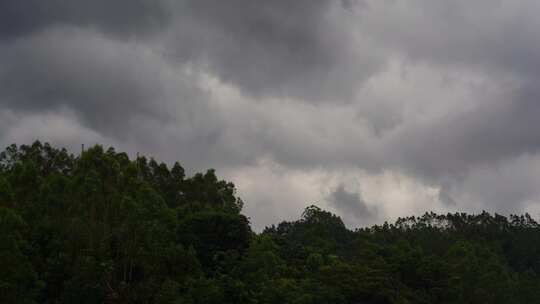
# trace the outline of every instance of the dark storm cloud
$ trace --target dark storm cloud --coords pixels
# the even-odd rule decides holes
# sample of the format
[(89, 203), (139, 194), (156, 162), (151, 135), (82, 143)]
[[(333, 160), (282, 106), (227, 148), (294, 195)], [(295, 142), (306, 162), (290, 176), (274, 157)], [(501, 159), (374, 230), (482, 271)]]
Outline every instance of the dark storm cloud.
[[(170, 66), (180, 70), (187, 67), (196, 73), (202, 71), (209, 73), (255, 97), (297, 97), (310, 102), (323, 100), (338, 101), (349, 100), (362, 82), (374, 72), (380, 63), (378, 56), (366, 52), (366, 56), (359, 58), (350, 32), (343, 21), (353, 10), (361, 9), (360, 1), (279, 1), (257, 2), (242, 0), (222, 2), (200, 0), (166, 1), (67, 1), (54, 0), (50, 1), (3, 1), (0, 5), (1, 37), (11, 38), (0, 43), (0, 76), (2, 80), (0, 102), (9, 108), (31, 111), (53, 110), (62, 107), (67, 107), (80, 114), (86, 124), (103, 132), (122, 132), (117, 126), (136, 116), (148, 116), (159, 119), (170, 114), (171, 105), (208, 98), (188, 84), (196, 79), (174, 79), (185, 75), (165, 75)], [(129, 39), (139, 33), (151, 34), (148, 40)]]
[(455, 68), (482, 69), (491, 74), (515, 73), (520, 76), (536, 78), (540, 76), (540, 54), (536, 51), (540, 46), (540, 39), (536, 30), (540, 25), (540, 21), (537, 17), (540, 6), (539, 1), (529, 0), (514, 2), (495, 0), (456, 1), (432, 0), (415, 0), (406, 2), (394, 1), (370, 1), (370, 6), (361, 19), (364, 27), (370, 27), (366, 32), (371, 37), (415, 61), (422, 61), (437, 65), (445, 65)]
[(339, 212), (345, 215), (353, 215), (356, 220), (362, 222), (362, 221), (370, 223), (377, 217), (377, 211), (371, 207), (366, 204), (362, 197), (360, 193), (347, 191), (344, 184), (340, 184), (327, 198), (330, 203), (332, 207), (336, 208)]
[(102, 0), (87, 1), (83, 0), (49, 0), (45, 1), (39, 0), (2, 0), (0, 4), (0, 40), (18, 38), (49, 27), (67, 26), (93, 27), (108, 32), (124, 35), (129, 35), (146, 33), (155, 29), (165, 26), (171, 17), (168, 1), (162, 0), (116, 0), (112, 1)]
[(156, 38), (166, 33), (168, 38), (159, 40), (167, 46), (175, 61), (182, 63), (195, 63), (196, 68), (210, 71), (225, 81), (241, 88), (246, 93), (259, 97), (264, 96), (292, 97), (316, 101), (350, 101), (361, 83), (372, 75), (381, 65), (381, 59), (368, 43), (358, 40), (347, 24), (356, 18), (354, 12), (363, 9), (362, 1), (311, 1), (307, 0), (291, 1), (282, 0), (268, 1), (235, 0), (229, 1), (193, 0), (169, 1), (165, 0), (109, 1), (66, 1), (60, 0), (42, 1), (36, 0), (22, 1), (9, 0), (0, 2), (0, 40), (24, 37), (51, 27), (75, 27), (92, 28), (120, 39), (128, 39), (134, 36)]
[(499, 162), (526, 154), (535, 154), (540, 152), (540, 134), (534, 131), (538, 128), (540, 113), (540, 88), (535, 85), (527, 85), (505, 96), (500, 96), (501, 100), (489, 101), (483, 103), (473, 110), (451, 115), (433, 122), (415, 125), (409, 128), (405, 128), (393, 134), (393, 141), (388, 148), (387, 159), (397, 159), (398, 163), (413, 170), (415, 175), (423, 175), (430, 179), (448, 176), (458, 177), (465, 174), (479, 166), (495, 165)]
[(225, 1), (185, 0), (180, 6), (180, 16), (169, 46), (176, 50), (176, 55), (180, 60), (195, 61), (217, 75), (224, 81), (240, 87), (243, 91), (256, 97), (265, 96), (291, 97), (306, 99), (310, 101), (348, 101), (354, 94), (361, 83), (372, 75), (379, 67), (381, 63), (380, 57), (370, 50), (370, 45), (366, 43), (359, 45), (355, 33), (346, 24), (355, 18), (354, 12), (361, 9), (360, 2), (320, 1), (301, 0), (297, 1), (278, 0), (274, 1), (257, 1), (241, 0)]
[(0, 57), (2, 61), (0, 68), (0, 104), (5, 108), (28, 112), (51, 111), (67, 108), (77, 113), (86, 125), (106, 134), (113, 133), (117, 136), (128, 129), (131, 119), (139, 116), (167, 121), (173, 118), (169, 112), (174, 102), (184, 103), (188, 106), (189, 102), (202, 98), (203, 94), (191, 84), (192, 80), (181, 74), (171, 76), (166, 64), (159, 56), (143, 45), (121, 42), (109, 39), (95, 31), (70, 28), (57, 28), (48, 30), (0, 46)]

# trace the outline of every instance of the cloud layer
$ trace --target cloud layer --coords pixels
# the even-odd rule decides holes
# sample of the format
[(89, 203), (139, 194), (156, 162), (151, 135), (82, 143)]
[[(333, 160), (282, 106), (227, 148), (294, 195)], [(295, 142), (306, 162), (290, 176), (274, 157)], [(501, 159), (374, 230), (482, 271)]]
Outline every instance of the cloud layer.
[(0, 2), (0, 134), (0, 144), (25, 143), (39, 138), (76, 149), (82, 144), (105, 143), (133, 152), (146, 153), (168, 161), (181, 160), (190, 171), (214, 167), (237, 184), (246, 202), (246, 211), (257, 229), (284, 219), (296, 218), (306, 204), (316, 203), (343, 216), (349, 226), (366, 225), (401, 216), (429, 211), (449, 211), (540, 212), (540, 193), (535, 186), (540, 179), (540, 134), (536, 132), (540, 110), (540, 59), (537, 15), (540, 5), (535, 1), (411, 1), (270, 1), (256, 4), (247, 0), (219, 2), (202, 0), (158, 1), (10, 1)]

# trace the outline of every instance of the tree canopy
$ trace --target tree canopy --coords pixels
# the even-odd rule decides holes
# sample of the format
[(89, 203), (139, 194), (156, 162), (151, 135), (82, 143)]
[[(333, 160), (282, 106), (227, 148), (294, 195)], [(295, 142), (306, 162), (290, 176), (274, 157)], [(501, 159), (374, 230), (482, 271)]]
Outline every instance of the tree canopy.
[(78, 155), (36, 141), (32, 145), (9, 146), (0, 155), (0, 303), (168, 303), (172, 304), (223, 303), (372, 303), (540, 303), (540, 226), (529, 214), (505, 216), (485, 212), (475, 215), (460, 213), (442, 215), (433, 213), (399, 219), (395, 222), (352, 231), (347, 229), (339, 217), (315, 206), (307, 207), (299, 220), (279, 223), (258, 234), (251, 230), (248, 218), (241, 213), (243, 202), (237, 195), (234, 184), (219, 179), (213, 169), (188, 177), (178, 162), (171, 166), (145, 157), (130, 159), (127, 154), (96, 145)]

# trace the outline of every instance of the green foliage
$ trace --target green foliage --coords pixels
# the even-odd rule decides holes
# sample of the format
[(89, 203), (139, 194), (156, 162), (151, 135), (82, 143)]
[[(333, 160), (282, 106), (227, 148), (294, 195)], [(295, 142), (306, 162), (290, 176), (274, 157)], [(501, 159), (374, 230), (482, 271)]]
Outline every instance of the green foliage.
[(33, 269), (28, 256), (28, 245), (23, 237), (24, 230), (26, 225), (20, 216), (13, 211), (4, 207), (0, 207), (0, 303), (34, 303), (35, 294), (37, 290), (38, 284), (36, 274)]
[(299, 220), (281, 223), (256, 234), (251, 231), (248, 219), (240, 213), (243, 205), (232, 183), (219, 180), (213, 169), (188, 177), (178, 162), (170, 168), (165, 164), (141, 156), (133, 160), (126, 154), (95, 145), (78, 156), (36, 141), (33, 145), (10, 146), (0, 154), (0, 303), (162, 303), (169, 304), (246, 303), (250, 304), (365, 303), (371, 304), (402, 303), (540, 303), (540, 226), (527, 214), (507, 217), (485, 213), (470, 215), (461, 213), (442, 215), (427, 213), (420, 217), (400, 218), (395, 223), (349, 231), (339, 217), (315, 206), (307, 207)]

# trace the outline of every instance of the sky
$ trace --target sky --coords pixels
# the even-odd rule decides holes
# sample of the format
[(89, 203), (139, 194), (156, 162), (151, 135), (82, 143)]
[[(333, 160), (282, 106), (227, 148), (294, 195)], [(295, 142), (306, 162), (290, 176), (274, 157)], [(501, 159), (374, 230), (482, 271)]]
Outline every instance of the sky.
[(90, 145), (98, 143), (134, 154), (138, 152), (169, 163), (178, 161), (191, 173), (215, 168), (220, 177), (234, 182), (245, 204), (244, 211), (257, 231), (283, 220), (297, 219), (306, 206), (314, 204), (340, 215), (350, 229), (426, 212), (497, 212), (503, 214), (528, 212), (537, 218), (540, 213), (540, 40), (540, 2), (535, 0), (510, 1), (498, 0), (293, 0), (254, 1), (250, 0), (91, 0), (4, 0), (0, 2), (0, 145), (27, 144), (37, 139), (79, 152), (81, 144)]

